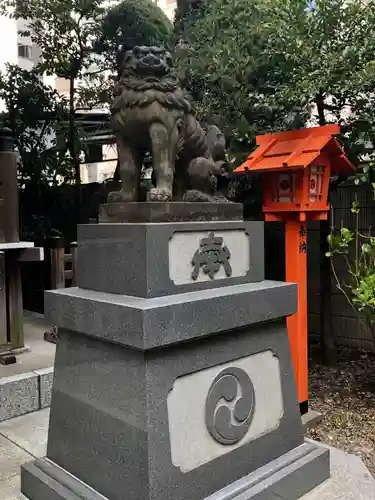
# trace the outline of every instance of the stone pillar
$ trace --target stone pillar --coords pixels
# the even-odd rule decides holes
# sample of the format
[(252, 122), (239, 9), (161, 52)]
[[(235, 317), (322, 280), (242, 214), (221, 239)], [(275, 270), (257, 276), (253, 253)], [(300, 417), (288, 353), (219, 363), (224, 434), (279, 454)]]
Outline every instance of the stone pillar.
[(285, 320), (297, 310), (296, 285), (264, 280), (263, 241), (263, 223), (241, 221), (242, 206), (210, 206), (204, 211), (195, 204), (170, 204), (165, 211), (156, 204), (118, 204), (118, 213), (111, 207), (111, 223), (105, 223), (108, 206), (102, 209), (100, 224), (80, 226), (78, 233), (78, 287), (47, 292), (45, 311), (48, 319), (59, 327), (59, 342), (56, 355), (47, 456), (22, 467), (22, 492), (31, 500), (79, 499), (140, 500), (297, 499), (329, 477), (329, 452), (304, 441)]
[(3, 128), (0, 131), (0, 204), (1, 209), (0, 214), (0, 234), (1, 242), (19, 242), (19, 198), (17, 176), (17, 154), (14, 149), (14, 141), (11, 129)]
[[(17, 154), (14, 149), (14, 142), (12, 132), (9, 128), (1, 128), (0, 133), (0, 263), (0, 293), (3, 304), (0, 308), (0, 353), (7, 353), (11, 350), (24, 348), (23, 315), (22, 286), (20, 262), (25, 261), (39, 261), (44, 259), (43, 248), (35, 248), (32, 242), (20, 241), (19, 224), (19, 198), (17, 176)], [(14, 363), (16, 357), (12, 356), (12, 360)]]

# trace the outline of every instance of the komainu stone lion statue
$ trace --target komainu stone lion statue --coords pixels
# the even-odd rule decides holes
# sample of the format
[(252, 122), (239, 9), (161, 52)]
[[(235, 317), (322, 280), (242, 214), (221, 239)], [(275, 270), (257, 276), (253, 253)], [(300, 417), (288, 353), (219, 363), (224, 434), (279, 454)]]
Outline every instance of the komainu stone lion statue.
[[(225, 140), (217, 128), (211, 127), (206, 134), (191, 112), (191, 105), (180, 85), (173, 67), (171, 55), (162, 48), (156, 47), (137, 46), (125, 52), (120, 69), (120, 79), (115, 91), (115, 98), (111, 108), (113, 128), (116, 135), (122, 188), (118, 197), (123, 201), (139, 201), (140, 178), (144, 156), (147, 151), (152, 153), (154, 186), (148, 193), (148, 201), (160, 201), (182, 200), (189, 201), (226, 201), (223, 195), (217, 194), (217, 178), (227, 176), (226, 164), (221, 158)], [(219, 161), (215, 161), (212, 153), (219, 157)]]

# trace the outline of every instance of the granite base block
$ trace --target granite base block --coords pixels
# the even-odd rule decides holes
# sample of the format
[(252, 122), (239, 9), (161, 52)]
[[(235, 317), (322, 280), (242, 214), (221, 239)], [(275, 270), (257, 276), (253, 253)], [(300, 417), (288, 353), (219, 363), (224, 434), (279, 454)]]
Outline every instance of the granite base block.
[(78, 479), (47, 459), (38, 459), (34, 461), (21, 466), (21, 492), (27, 492), (29, 500), (102, 500), (106, 499), (102, 495), (93, 490)]
[(39, 378), (39, 389), (40, 409), (42, 409), (50, 406), (54, 371), (53, 367), (37, 370), (35, 372)]
[(148, 223), (163, 222), (211, 221), (218, 221), (239, 220), (243, 220), (243, 208), (242, 204), (236, 203), (215, 203), (193, 202), (117, 202), (101, 205), (99, 209), (99, 219), (100, 223), (133, 223), (144, 222)]
[[(152, 298), (242, 284), (264, 281), (264, 226), (262, 222), (222, 221), (209, 222), (114, 224), (92, 224), (78, 226), (78, 249), (77, 284), (79, 288), (114, 294)], [(199, 269), (195, 278), (191, 277), (194, 270), (192, 259), (201, 246), (203, 238), (209, 238), (211, 233), (221, 239), (223, 247), (227, 248), (231, 270), (227, 275), (222, 265), (212, 278)]]
[(329, 479), (329, 450), (305, 442), (304, 444), (236, 482), (208, 497), (204, 500), (297, 500), (324, 482)]
[(214, 335), (227, 331), (273, 320), (293, 314), (297, 311), (297, 285), (290, 283), (285, 283), (265, 280), (259, 283), (251, 283), (148, 299), (122, 295), (111, 294), (73, 287), (64, 289), (48, 291), (45, 295), (46, 318), (53, 324), (59, 325), (59, 332), (65, 329), (137, 349), (145, 350)]
[[(309, 443), (305, 443), (299, 447), (271, 462), (265, 466), (222, 489), (206, 498), (206, 500), (269, 500), (274, 499), (297, 500), (323, 482), (329, 478), (329, 451)], [(21, 491), (30, 500), (106, 500), (106, 498), (72, 475), (48, 459), (38, 459), (21, 467)]]
[[(62, 329), (55, 362), (55, 377), (53, 386), (47, 454), (48, 459), (111, 500), (123, 500), (125, 490), (129, 499), (144, 500), (161, 500), (176, 497), (180, 500), (201, 500), (303, 445), (302, 425), (297, 405), (287, 332), (283, 320), (275, 322), (194, 341), (145, 352), (81, 335)], [(227, 448), (210, 439), (198, 408), (203, 408), (212, 382), (217, 375), (229, 366), (243, 369), (252, 381), (257, 402), (252, 423), (243, 441)], [(268, 377), (259, 376), (262, 366)]]
[(30, 372), (30, 373), (8, 377), (0, 379), (0, 421), (2, 421), (34, 411), (39, 410), (39, 395), (38, 376), (36, 373)]
[(49, 407), (51, 402), (54, 368), (51, 367), (9, 377), (0, 378), (0, 421), (4, 421), (19, 416)]
[(306, 432), (310, 429), (314, 428), (323, 420), (323, 416), (322, 414), (318, 412), (313, 410), (309, 410), (306, 414), (302, 415), (302, 424), (304, 428), (305, 432)]

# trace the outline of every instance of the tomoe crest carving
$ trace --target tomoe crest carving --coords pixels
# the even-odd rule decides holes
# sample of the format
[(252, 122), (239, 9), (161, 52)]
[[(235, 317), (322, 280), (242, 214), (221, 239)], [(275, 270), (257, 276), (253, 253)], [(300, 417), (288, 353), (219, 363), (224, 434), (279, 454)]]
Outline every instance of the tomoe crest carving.
[(248, 375), (244, 370), (235, 367), (231, 367), (220, 372), (214, 380), (209, 390), (206, 402), (205, 415), (206, 426), (209, 432), (214, 439), (221, 444), (228, 445), (234, 444), (241, 440), (246, 434), (250, 426), (254, 414), (255, 406), (255, 393), (253, 384)]

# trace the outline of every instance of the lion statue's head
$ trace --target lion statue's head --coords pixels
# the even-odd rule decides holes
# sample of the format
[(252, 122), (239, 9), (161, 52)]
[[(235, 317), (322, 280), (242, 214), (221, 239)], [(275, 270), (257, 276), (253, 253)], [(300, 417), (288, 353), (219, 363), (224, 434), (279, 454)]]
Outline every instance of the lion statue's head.
[(162, 47), (136, 46), (131, 50), (127, 50), (124, 54), (123, 59), (121, 63), (120, 70), (122, 76), (128, 75), (137, 76), (143, 79), (158, 79), (171, 75), (175, 76), (173, 68), (173, 63), (171, 54)]
[(178, 78), (173, 66), (173, 62), (171, 54), (162, 47), (148, 46), (135, 46), (130, 50), (120, 51), (120, 76), (118, 84), (115, 89), (115, 100), (112, 110), (116, 112), (123, 107), (128, 107), (133, 108), (146, 106), (152, 102), (157, 101), (164, 106), (169, 108), (180, 109), (186, 112), (190, 112), (191, 106), (189, 101), (180, 86)]
[(123, 55), (122, 61), (120, 65), (120, 82), (128, 84), (133, 87), (132, 82), (136, 85), (138, 90), (141, 83), (142, 90), (149, 88), (158, 88), (159, 83), (168, 91), (176, 89), (179, 84), (177, 76), (173, 66), (173, 62), (171, 54), (162, 47), (146, 46), (135, 46), (132, 50), (127, 50)]

